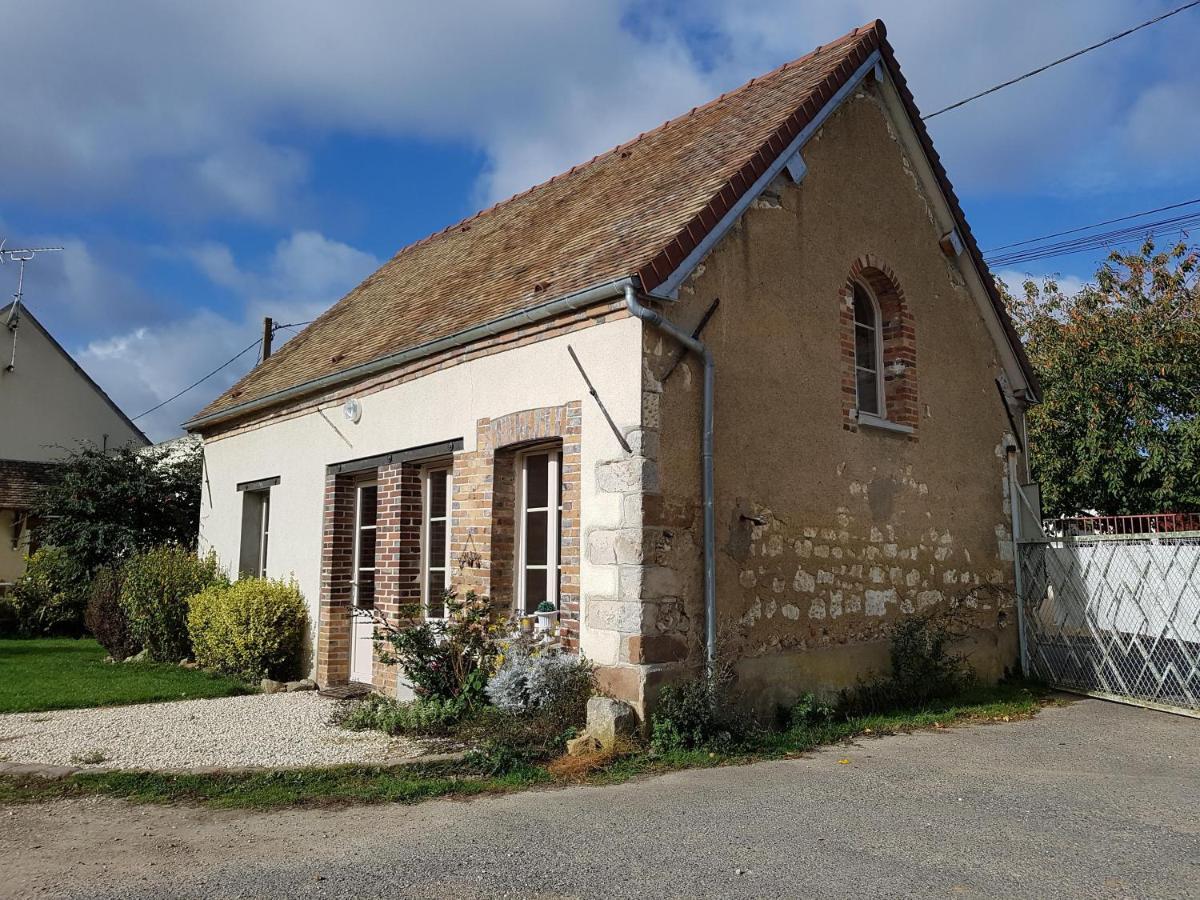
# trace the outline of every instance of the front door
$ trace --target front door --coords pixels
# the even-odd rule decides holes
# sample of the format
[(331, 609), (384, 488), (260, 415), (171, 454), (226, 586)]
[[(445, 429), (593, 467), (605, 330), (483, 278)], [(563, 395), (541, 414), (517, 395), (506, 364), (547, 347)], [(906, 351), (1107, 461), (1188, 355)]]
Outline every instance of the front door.
[(350, 657), (350, 681), (371, 684), (374, 654), (373, 637), (374, 625), (371, 614), (374, 609), (376, 574), (376, 540), (378, 488), (376, 483), (364, 481), (357, 484), (355, 492), (355, 533), (354, 538), (352, 596), (353, 600)]

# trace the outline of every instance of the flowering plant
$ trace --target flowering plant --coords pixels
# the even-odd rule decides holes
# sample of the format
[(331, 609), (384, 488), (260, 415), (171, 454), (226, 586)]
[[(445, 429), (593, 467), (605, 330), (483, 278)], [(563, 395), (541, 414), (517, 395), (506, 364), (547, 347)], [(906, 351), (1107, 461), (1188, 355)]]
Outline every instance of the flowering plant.
[(391, 621), (377, 612), (374, 616), (379, 660), (389, 664), (398, 664), (420, 698), (459, 701), (468, 707), (487, 703), (484, 689), (501, 650), (496, 639), (498, 630), (490, 600), (469, 590), (461, 601), (453, 590), (443, 594), (446, 611), (445, 620), (420, 620), (421, 610), (415, 603), (401, 608), (401, 621)]

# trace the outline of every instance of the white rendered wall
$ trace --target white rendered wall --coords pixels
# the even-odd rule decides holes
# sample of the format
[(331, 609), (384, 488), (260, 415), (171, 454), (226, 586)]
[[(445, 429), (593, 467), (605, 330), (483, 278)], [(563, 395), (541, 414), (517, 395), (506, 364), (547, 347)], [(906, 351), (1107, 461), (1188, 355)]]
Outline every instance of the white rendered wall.
[[(582, 401), (581, 550), (591, 529), (621, 526), (621, 495), (596, 490), (596, 465), (625, 455), (566, 351), (571, 344), (621, 432), (639, 426), (641, 413), (641, 322), (626, 318), (470, 361), (361, 398), (362, 418), (356, 426), (342, 416), (340, 404), (275, 424), (205, 443), (206, 477), (201, 501), (200, 552), (215, 550), (224, 568), (236, 575), (240, 542), (242, 494), (236, 490), (237, 483), (278, 476), (281, 482), (271, 489), (271, 516), (267, 572), (273, 578), (295, 577), (308, 603), (313, 623), (317, 621), (326, 465), (462, 437), (465, 451), (475, 450), (477, 420), (533, 408), (559, 406), (571, 401)], [(617, 644), (612, 635), (586, 627), (587, 595), (613, 596), (617, 590), (615, 566), (591, 564), (581, 551), (580, 643), (582, 652), (599, 664), (617, 662)]]

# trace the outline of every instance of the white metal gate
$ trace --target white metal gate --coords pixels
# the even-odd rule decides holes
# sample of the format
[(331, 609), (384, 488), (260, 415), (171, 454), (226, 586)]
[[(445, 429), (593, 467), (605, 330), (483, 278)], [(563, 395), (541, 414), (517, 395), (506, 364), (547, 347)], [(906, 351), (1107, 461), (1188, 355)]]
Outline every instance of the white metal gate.
[(1057, 687), (1200, 716), (1200, 531), (1132, 534), (1086, 534), (1025, 540), (1019, 543), (1020, 584), (1026, 672)]

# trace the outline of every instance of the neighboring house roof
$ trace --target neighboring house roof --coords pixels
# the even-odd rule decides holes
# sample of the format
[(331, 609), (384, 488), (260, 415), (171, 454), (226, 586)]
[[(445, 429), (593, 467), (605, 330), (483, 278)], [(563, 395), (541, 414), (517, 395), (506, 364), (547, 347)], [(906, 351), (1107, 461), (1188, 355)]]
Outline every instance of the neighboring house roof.
[(19, 321), (32, 323), (44, 336), (54, 349), (62, 355), (90, 388), (107, 404), (145, 445), (151, 444), (150, 440), (144, 433), (78, 363), (70, 353), (62, 346), (48, 329), (43, 325), (26, 305), (22, 303), (19, 308)]
[(877, 20), (584, 164), (403, 249), (297, 336), (199, 413), (188, 426), (207, 424), (265, 405), (275, 395), (320, 381), (320, 388), (340, 372), (352, 377), (356, 368), (543, 304), (627, 277), (637, 277), (644, 291), (653, 291), (673, 274), (877, 49), (888, 66), (950, 204), (966, 246), (979, 268), (1023, 370), (1033, 383), (1032, 372), (904, 82), (885, 35), (883, 23)]
[(31, 509), (39, 489), (49, 481), (56, 464), (52, 463), (11, 460), (0, 460), (0, 508), (23, 510)]

